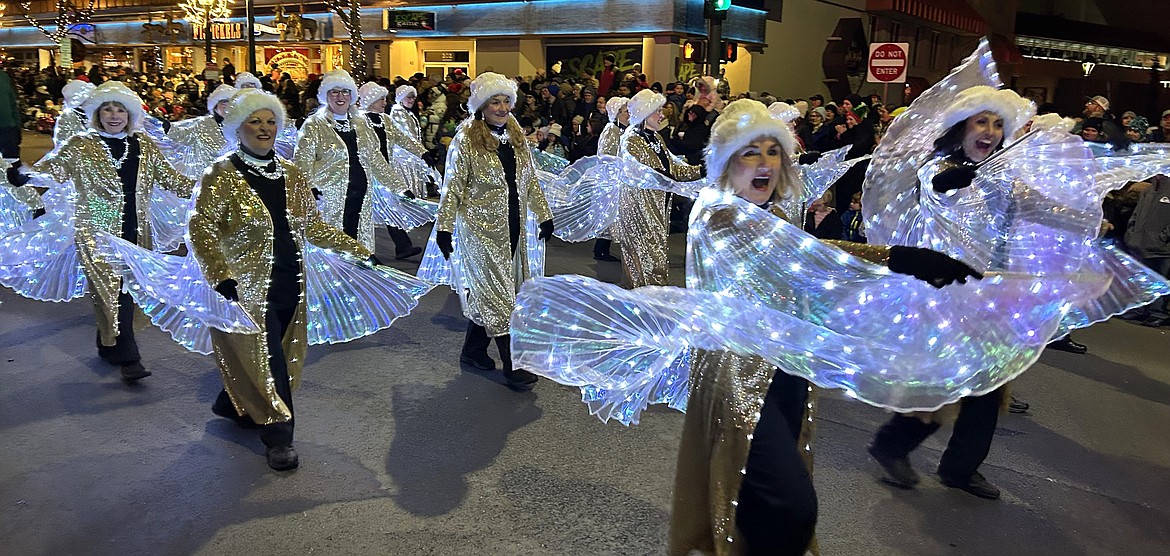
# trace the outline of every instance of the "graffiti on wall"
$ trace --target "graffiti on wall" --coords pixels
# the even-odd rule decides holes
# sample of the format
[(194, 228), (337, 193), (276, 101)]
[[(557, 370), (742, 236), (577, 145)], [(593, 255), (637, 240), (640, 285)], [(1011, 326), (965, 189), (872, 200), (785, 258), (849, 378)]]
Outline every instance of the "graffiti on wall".
[(576, 77), (584, 70), (591, 70), (595, 77), (603, 70), (605, 55), (613, 54), (615, 61), (615, 68), (618, 72), (631, 70), (635, 63), (642, 63), (643, 50), (641, 45), (582, 45), (578, 46), (550, 46), (546, 48), (547, 68), (551, 73), (555, 65), (560, 64), (559, 74)]

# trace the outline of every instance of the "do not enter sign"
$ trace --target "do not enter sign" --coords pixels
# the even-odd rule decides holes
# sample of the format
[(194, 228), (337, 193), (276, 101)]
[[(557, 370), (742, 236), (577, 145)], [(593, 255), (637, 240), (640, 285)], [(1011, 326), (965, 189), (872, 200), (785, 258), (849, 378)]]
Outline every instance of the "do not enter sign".
[(871, 43), (868, 64), (867, 81), (873, 83), (902, 83), (906, 82), (908, 63), (909, 43)]

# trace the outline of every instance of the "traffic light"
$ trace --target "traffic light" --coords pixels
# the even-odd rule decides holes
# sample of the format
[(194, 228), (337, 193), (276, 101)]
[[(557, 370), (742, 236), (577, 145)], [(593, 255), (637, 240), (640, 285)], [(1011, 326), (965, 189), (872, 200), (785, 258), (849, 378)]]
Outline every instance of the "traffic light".
[(737, 61), (738, 47), (738, 43), (730, 41), (725, 41), (722, 43), (721, 62), (730, 63)]
[(682, 58), (687, 61), (692, 62), (701, 62), (705, 61), (704, 43), (698, 40), (687, 40), (682, 45)]
[(732, 4), (731, 0), (705, 0), (705, 6), (704, 15), (706, 19), (717, 21), (722, 21), (726, 19), (727, 12)]

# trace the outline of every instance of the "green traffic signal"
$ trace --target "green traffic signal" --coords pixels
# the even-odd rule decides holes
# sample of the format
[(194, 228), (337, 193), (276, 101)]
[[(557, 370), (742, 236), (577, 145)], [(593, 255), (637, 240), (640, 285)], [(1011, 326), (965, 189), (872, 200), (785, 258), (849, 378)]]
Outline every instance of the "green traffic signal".
[(712, 0), (712, 3), (715, 10), (720, 11), (725, 11), (729, 9), (731, 5), (731, 0)]

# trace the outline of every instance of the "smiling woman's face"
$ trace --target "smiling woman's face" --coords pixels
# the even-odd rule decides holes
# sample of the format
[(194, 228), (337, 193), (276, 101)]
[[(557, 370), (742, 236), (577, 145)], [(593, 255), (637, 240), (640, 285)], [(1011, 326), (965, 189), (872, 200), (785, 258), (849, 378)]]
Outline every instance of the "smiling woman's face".
[(985, 111), (970, 117), (966, 120), (964, 137), (962, 143), (962, 148), (965, 156), (973, 162), (977, 163), (982, 161), (992, 154), (1001, 145), (1004, 135), (1004, 119), (997, 114), (989, 111)]
[(781, 170), (782, 160), (782, 148), (776, 140), (770, 137), (761, 137), (736, 152), (729, 161), (726, 176), (731, 189), (738, 196), (754, 204), (761, 205), (769, 201), (774, 194)]
[(240, 142), (249, 150), (259, 155), (267, 155), (273, 148), (277, 123), (275, 115), (270, 109), (261, 109), (251, 114), (242, 124), (237, 132)]

